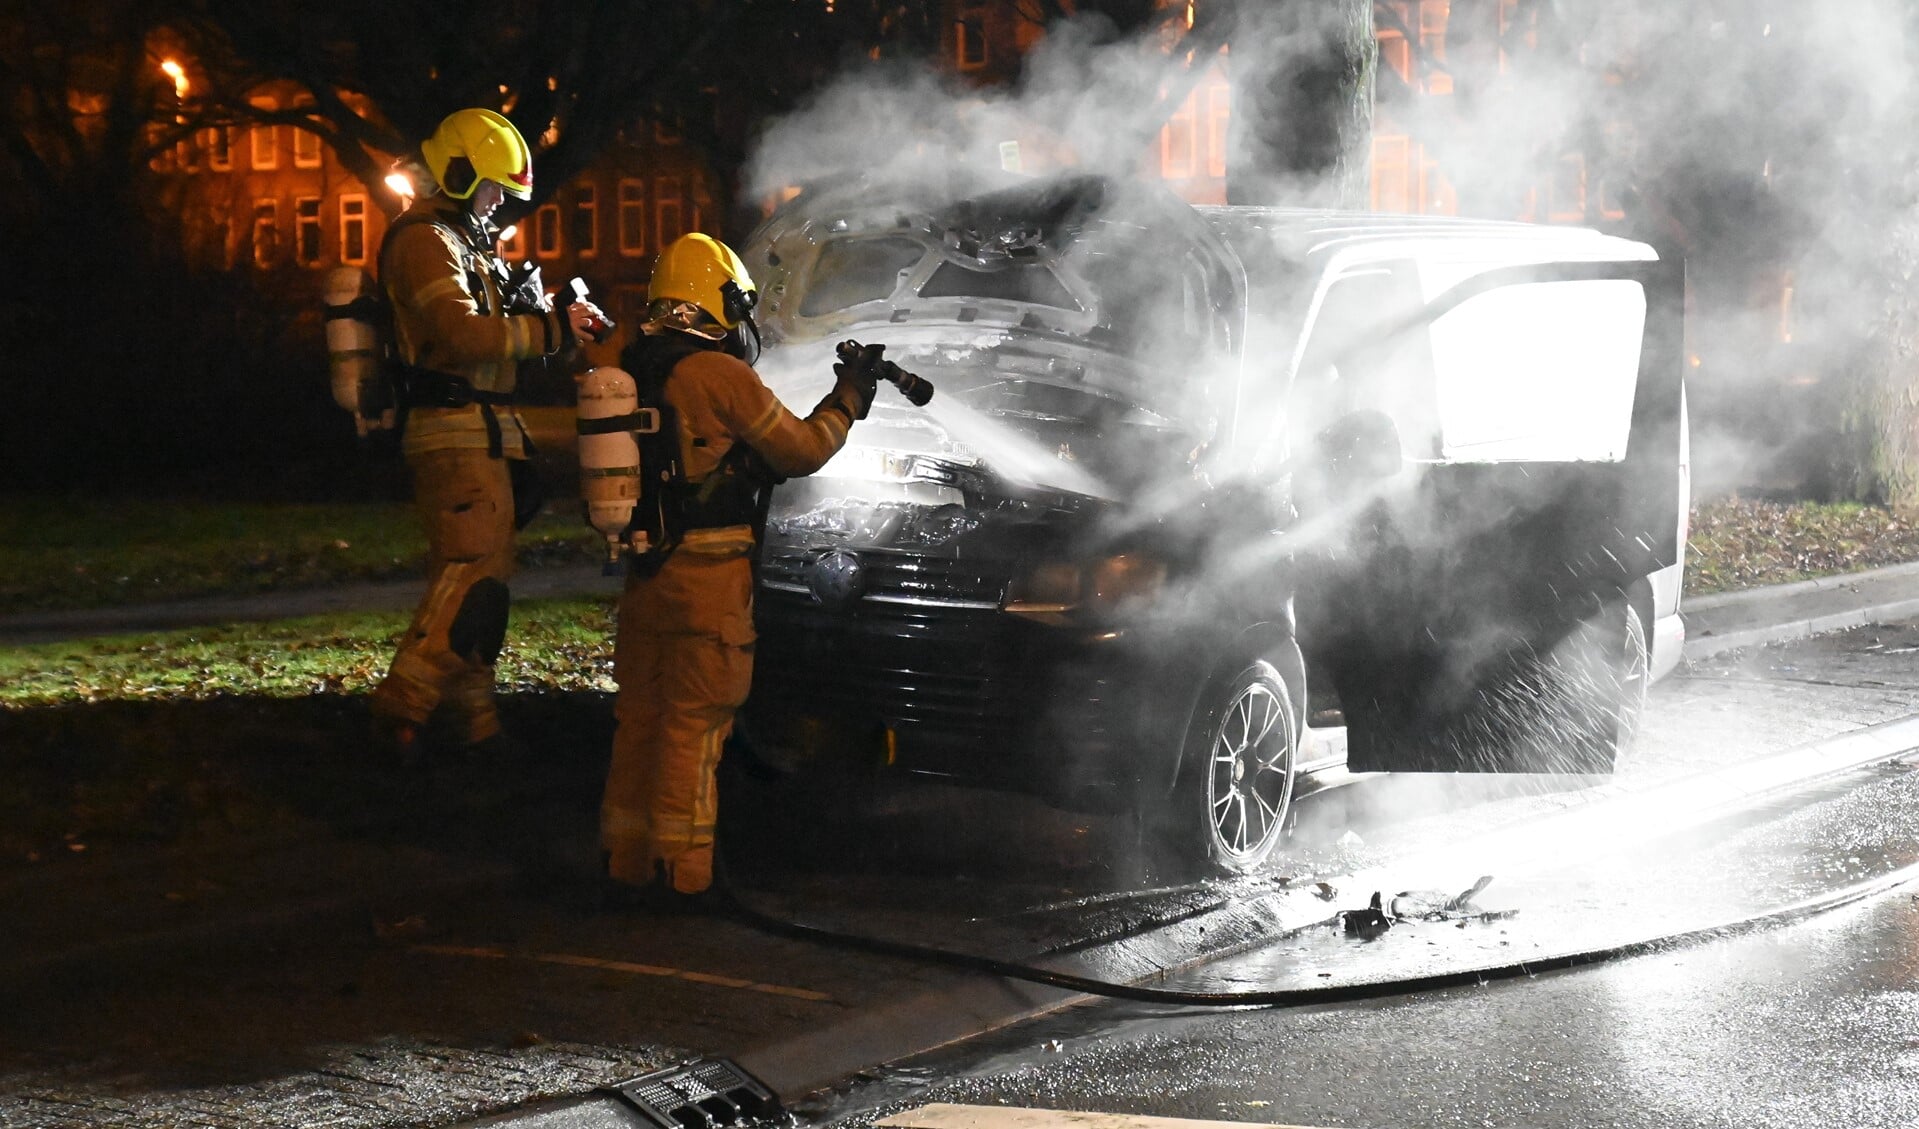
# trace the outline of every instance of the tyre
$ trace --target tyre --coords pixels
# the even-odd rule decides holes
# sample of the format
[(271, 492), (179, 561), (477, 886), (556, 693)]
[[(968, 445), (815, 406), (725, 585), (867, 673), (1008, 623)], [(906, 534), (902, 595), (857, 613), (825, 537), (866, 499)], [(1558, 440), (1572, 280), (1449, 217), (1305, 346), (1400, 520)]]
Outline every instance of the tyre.
[(1581, 624), (1579, 631), (1586, 636), (1584, 645), (1593, 648), (1599, 657), (1598, 669), (1601, 673), (1588, 708), (1594, 713), (1592, 720), (1611, 756), (1610, 772), (1625, 766), (1635, 745), (1650, 686), (1650, 645), (1644, 618), (1630, 602), (1622, 600), (1606, 606), (1598, 617)]
[(1592, 775), (1613, 773), (1627, 762), (1643, 712), (1650, 680), (1650, 653), (1645, 622), (1627, 599), (1607, 600), (1548, 645), (1526, 643), (1510, 647), (1472, 667), (1429, 654), (1395, 663), (1350, 668), (1338, 682), (1349, 726), (1349, 766), (1355, 771), (1487, 772)]
[(1629, 758), (1646, 701), (1650, 678), (1650, 651), (1643, 619), (1626, 599), (1604, 602), (1596, 613), (1578, 622), (1557, 645), (1546, 651), (1529, 651), (1504, 678), (1484, 691), (1465, 731), (1518, 752), (1517, 771), (1607, 775), (1617, 771)]
[(1207, 690), (1184, 739), (1182, 782), (1175, 792), (1168, 830), (1188, 870), (1230, 874), (1251, 872), (1265, 861), (1285, 835), (1292, 802), (1300, 733), (1290, 696), (1274, 665), (1256, 660)]

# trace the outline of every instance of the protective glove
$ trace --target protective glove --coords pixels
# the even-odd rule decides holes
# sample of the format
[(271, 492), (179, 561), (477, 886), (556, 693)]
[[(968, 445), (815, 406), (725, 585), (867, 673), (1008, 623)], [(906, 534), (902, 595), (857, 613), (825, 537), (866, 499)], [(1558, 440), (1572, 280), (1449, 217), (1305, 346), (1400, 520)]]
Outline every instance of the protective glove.
[(839, 387), (847, 394), (842, 398), (849, 408), (857, 406), (853, 418), (857, 420), (866, 419), (877, 392), (877, 378), (871, 366), (863, 364), (857, 365), (841, 362), (833, 365), (833, 371), (838, 379)]

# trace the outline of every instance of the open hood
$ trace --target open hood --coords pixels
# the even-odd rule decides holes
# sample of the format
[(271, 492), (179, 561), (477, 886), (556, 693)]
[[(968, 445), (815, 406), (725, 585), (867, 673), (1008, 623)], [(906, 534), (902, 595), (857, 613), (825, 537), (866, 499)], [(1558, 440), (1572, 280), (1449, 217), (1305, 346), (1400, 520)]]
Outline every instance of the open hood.
[(855, 429), (849, 451), (824, 472), (830, 476), (872, 463), (871, 449), (911, 459), (979, 470), (1007, 485), (1108, 499), (1131, 496), (1144, 483), (1179, 469), (1212, 436), (1236, 375), (1245, 308), (1236, 263), (1198, 213), (1161, 188), (1085, 176), (1048, 180), (980, 179), (955, 175), (938, 183), (909, 185), (850, 180), (804, 192), (768, 220), (747, 244), (743, 254), (761, 292), (758, 316), (767, 347), (760, 372), (794, 411), (810, 410), (838, 340), (886, 344), (888, 358), (932, 381), (940, 390), (926, 410), (911, 409), (884, 387), (872, 419)]
[(1095, 348), (1144, 361), (1142, 347), (1176, 335), (1206, 347), (1229, 348), (1238, 339), (1232, 262), (1207, 223), (1184, 202), (1158, 187), (1088, 176), (1043, 180), (972, 177), (957, 172), (937, 183), (910, 185), (854, 179), (801, 192), (751, 236), (742, 253), (761, 293), (758, 319), (769, 344), (838, 340), (855, 327), (949, 327), (957, 331), (1014, 330), (1041, 338), (1070, 338)]

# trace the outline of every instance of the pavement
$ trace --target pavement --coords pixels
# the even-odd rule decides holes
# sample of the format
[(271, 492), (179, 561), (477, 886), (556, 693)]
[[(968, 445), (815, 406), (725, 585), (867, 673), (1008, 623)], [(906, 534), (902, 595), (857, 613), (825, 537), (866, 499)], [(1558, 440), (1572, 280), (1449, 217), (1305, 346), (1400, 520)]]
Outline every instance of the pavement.
[[(723, 981), (738, 1001), (773, 996), (806, 976), (770, 977), (766, 967), (808, 970), (823, 1002), (788, 993), (789, 1010), (771, 1021), (761, 1012), (690, 1017), (678, 1046), (741, 1046), (745, 1063), (782, 1094), (808, 1093), (854, 1070), (1069, 1005), (1083, 996), (976, 973), (924, 973), (847, 959), (839, 980), (828, 982), (799, 952), (805, 942), (768, 943), (743, 927), (726, 934), (738, 961), (661, 953), (659, 939), (621, 937), (622, 961), (552, 953), (531, 942), (482, 946), (449, 944), (417, 923), (455, 920), (476, 898), (521, 896), (545, 879), (511, 851), (449, 849), (430, 835), (338, 834), (339, 822), (307, 813), (282, 826), (279, 835), (221, 846), (149, 851), (0, 869), (0, 900), (10, 925), (0, 933), (0, 1001), (27, 989), (165, 961), (297, 947), (316, 937), (359, 934), (408, 947), (412, 959), (594, 963), (600, 974)], [(1154, 976), (1324, 916), (1330, 910), (1317, 891), (1278, 879), (1252, 888), (1174, 890), (1132, 902), (1103, 922), (1101, 904), (1081, 900), (1026, 909), (959, 907), (971, 940), (990, 950), (1113, 981)], [(1919, 614), (1919, 564), (1687, 600), (1687, 660)], [(420, 585), (400, 581), (302, 593), (0, 618), (0, 645), (344, 610), (411, 607)], [(605, 1104), (583, 1099), (540, 1105), (538, 1098), (644, 1061), (569, 1048), (558, 1079), (523, 1090), (525, 1124), (599, 1124)], [(529, 570), (514, 585), (521, 598), (613, 592), (616, 583), (590, 567)], [(1884, 732), (1853, 740), (1864, 752), (1818, 753), (1834, 765), (1902, 749), (1919, 737), (1891, 722)], [(590, 797), (554, 794), (547, 806), (552, 827), (574, 820)], [(416, 1110), (411, 1123), (449, 1123), (474, 1104)], [(897, 940), (952, 942), (899, 915)], [(1540, 801), (1543, 807), (1615, 800), (1617, 788)], [(474, 820), (455, 813), (470, 839), (491, 836), (484, 810)], [(762, 907), (789, 917), (804, 906), (804, 893)], [(868, 912), (847, 922), (871, 933), (889, 920)], [(335, 782), (366, 767), (348, 762), (325, 768)], [(395, 795), (385, 813), (403, 820), (412, 800)], [(0, 1125), (39, 1123), (9, 1120), (0, 1100)]]
[[(19, 646), (97, 636), (153, 632), (217, 624), (264, 621), (357, 611), (411, 610), (417, 603), (425, 585), (419, 578), (354, 583), (322, 588), (168, 601), (146, 604), (0, 615), (0, 646)], [(536, 599), (596, 594), (617, 595), (620, 580), (605, 576), (597, 565), (571, 565), (522, 570), (510, 584), (515, 599)]]
[(1732, 650), (1799, 639), (1919, 615), (1919, 562), (1760, 588), (1688, 598), (1681, 605), (1686, 628), (1685, 659), (1694, 661)]

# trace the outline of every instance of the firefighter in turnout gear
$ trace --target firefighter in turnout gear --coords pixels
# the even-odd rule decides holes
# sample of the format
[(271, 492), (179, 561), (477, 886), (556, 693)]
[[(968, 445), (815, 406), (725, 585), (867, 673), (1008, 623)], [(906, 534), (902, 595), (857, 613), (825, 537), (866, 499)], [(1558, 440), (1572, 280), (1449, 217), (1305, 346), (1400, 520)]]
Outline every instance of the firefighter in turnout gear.
[[(874, 394), (875, 377), (848, 365), (834, 366), (839, 382), (805, 420), (788, 412), (747, 361), (757, 358), (758, 336), (750, 314), (758, 296), (743, 264), (730, 247), (696, 232), (665, 247), (650, 279), (648, 321), (620, 358), (639, 388), (640, 402), (660, 405), (669, 456), (677, 446), (679, 481), (668, 485), (666, 523), (647, 532), (646, 550), (629, 558), (628, 576), (618, 607), (615, 665), (617, 726), (601, 812), (601, 843), (612, 888), (650, 887), (666, 897), (700, 894), (712, 885), (717, 805), (715, 768), (751, 684), (753, 655), (753, 557), (773, 482), (814, 472), (844, 445), (851, 423), (866, 416)], [(658, 473), (642, 448), (642, 476)]]
[(467, 109), (448, 116), (420, 149), (439, 191), (425, 193), (388, 230), (379, 258), (380, 282), (390, 304), (404, 455), (411, 471), (416, 507), (427, 531), (428, 586), (386, 676), (371, 696), (376, 738), (403, 756), (417, 756), (420, 732), (437, 710), (453, 744), (487, 751), (511, 745), (502, 732), (493, 696), (494, 665), (505, 635), (516, 526), (515, 480), (522, 480), (522, 511), (534, 480), (526, 471), (530, 444), (512, 401), (519, 361), (560, 353), (586, 334), (602, 315), (588, 302), (555, 310), (543, 293), (515, 292), (489, 218), (507, 195), (526, 200), (532, 192), (531, 154), (522, 136), (507, 119), (487, 109)]

